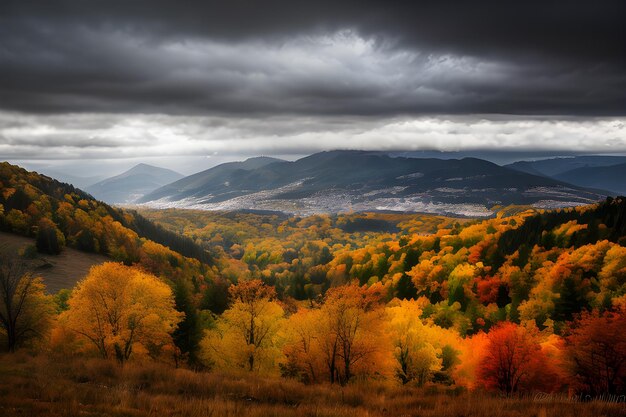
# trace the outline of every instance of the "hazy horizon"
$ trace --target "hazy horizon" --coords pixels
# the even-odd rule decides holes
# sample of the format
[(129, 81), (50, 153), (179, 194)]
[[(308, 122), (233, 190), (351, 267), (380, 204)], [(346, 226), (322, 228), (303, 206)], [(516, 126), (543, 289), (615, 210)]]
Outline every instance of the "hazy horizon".
[[(313, 153), (294, 155), (248, 154), (226, 155), (213, 155), (197, 157), (144, 157), (120, 159), (68, 160), (16, 160), (8, 159), (7, 162), (50, 176), (54, 178), (55, 174), (86, 179), (93, 179), (92, 183), (121, 174), (140, 164), (146, 164), (171, 170), (186, 176), (210, 169), (224, 163), (235, 162), (257, 157), (270, 157), (290, 161), (295, 161), (313, 154)], [(578, 156), (626, 156), (626, 152), (604, 153), (564, 152), (515, 152), (480, 150), (450, 151), (424, 150), (399, 150), (386, 152), (392, 156), (401, 156), (405, 153), (411, 153), (411, 157), (422, 158), (457, 159), (472, 157), (486, 160), (502, 166), (519, 161), (535, 161), (556, 158), (572, 158)], [(374, 149), (368, 149), (362, 151), (382, 152)], [(345, 149), (328, 149), (319, 152), (339, 150)], [(65, 178), (56, 178), (63, 181)]]

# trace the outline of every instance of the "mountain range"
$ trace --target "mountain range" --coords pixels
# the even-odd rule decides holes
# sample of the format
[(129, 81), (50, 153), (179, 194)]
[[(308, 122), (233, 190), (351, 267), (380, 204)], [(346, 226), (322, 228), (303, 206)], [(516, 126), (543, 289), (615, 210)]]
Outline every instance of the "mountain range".
[(487, 216), (492, 214), (491, 208), (498, 205), (527, 204), (547, 208), (585, 204), (604, 198), (606, 192), (572, 185), (558, 179), (501, 166), (476, 158), (449, 159), (393, 157), (379, 152), (353, 151), (330, 151), (315, 154), (292, 162), (263, 157), (249, 159), (243, 162), (226, 163), (179, 180), (159, 188), (138, 199), (137, 203), (159, 208), (174, 207), (216, 210), (269, 210), (301, 215), (319, 213), (376, 210), (431, 212), (473, 216)]

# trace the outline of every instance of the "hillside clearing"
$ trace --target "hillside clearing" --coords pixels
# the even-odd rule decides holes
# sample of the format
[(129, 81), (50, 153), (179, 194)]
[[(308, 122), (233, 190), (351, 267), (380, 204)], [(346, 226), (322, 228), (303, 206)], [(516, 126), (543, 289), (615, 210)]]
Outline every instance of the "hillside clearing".
[[(61, 289), (71, 289), (81, 279), (87, 274), (90, 268), (94, 265), (100, 264), (110, 259), (101, 255), (83, 252), (70, 248), (65, 247), (60, 255), (37, 254), (36, 258), (28, 261), (30, 266), (35, 274), (39, 275), (43, 278), (48, 292), (52, 294), (57, 292)], [(0, 232), (0, 251), (6, 251), (15, 253), (26, 246), (35, 244), (35, 240), (31, 238), (15, 235), (10, 233)]]

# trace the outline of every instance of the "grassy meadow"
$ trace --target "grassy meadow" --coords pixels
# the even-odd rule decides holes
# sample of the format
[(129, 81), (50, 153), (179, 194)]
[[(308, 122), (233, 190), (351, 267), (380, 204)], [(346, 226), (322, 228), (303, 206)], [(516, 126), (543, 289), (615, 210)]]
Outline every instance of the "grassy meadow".
[(353, 382), (347, 386), (307, 385), (295, 381), (257, 376), (245, 373), (239, 375), (202, 372), (173, 368), (165, 364), (130, 362), (122, 366), (113, 362), (99, 359), (64, 359), (43, 355), (33, 356), (23, 353), (0, 356), (0, 415), (8, 417), (17, 416), (44, 416), (49, 417), (92, 416), (131, 417), (155, 416), (232, 417), (249, 416), (262, 417), (319, 416), (355, 416), (494, 417), (502, 416), (537, 417), (613, 417), (626, 416), (626, 404), (595, 401), (589, 402), (575, 402), (560, 398), (527, 397), (503, 398), (488, 393), (449, 389), (438, 387), (411, 388), (373, 382)]

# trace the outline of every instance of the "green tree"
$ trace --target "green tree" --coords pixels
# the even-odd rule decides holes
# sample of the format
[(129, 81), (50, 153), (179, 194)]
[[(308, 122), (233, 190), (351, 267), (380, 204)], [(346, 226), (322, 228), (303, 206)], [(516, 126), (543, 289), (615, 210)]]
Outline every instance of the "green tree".
[(36, 245), (37, 249), (40, 253), (55, 254), (59, 254), (65, 245), (65, 237), (52, 221), (46, 218), (42, 218), (38, 223), (36, 238)]
[(185, 356), (186, 355), (190, 364), (195, 364), (197, 360), (198, 345), (203, 335), (200, 318), (191, 294), (191, 289), (189, 284), (184, 281), (179, 281), (174, 284), (174, 297), (176, 309), (180, 312), (184, 313), (184, 317), (172, 334), (173, 339), (175, 344)]

